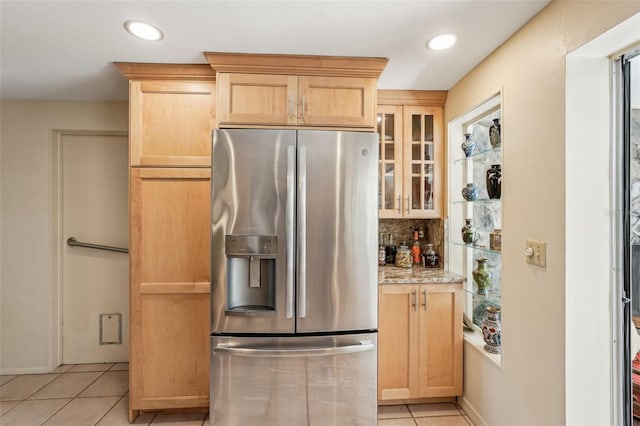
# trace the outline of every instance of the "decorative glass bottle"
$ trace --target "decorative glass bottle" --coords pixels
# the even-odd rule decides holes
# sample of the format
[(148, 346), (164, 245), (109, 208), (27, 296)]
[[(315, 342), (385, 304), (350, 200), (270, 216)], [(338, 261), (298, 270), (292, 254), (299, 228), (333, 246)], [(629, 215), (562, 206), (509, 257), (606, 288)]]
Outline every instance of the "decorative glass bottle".
[(439, 265), (439, 256), (435, 251), (432, 244), (427, 244), (424, 254), (424, 266), (427, 268), (437, 268)]
[(479, 191), (477, 187), (474, 183), (468, 183), (462, 190), (462, 195), (465, 201), (473, 201), (477, 199), (479, 195)]
[(478, 258), (476, 260), (478, 264), (477, 269), (472, 271), (473, 278), (477, 286), (477, 294), (482, 295), (487, 295), (490, 293), (488, 291), (491, 286), (492, 282), (493, 273), (487, 269), (488, 258)]
[(487, 314), (482, 324), (482, 331), (485, 344), (484, 349), (488, 352), (494, 354), (501, 354), (501, 325), (499, 317), (500, 311), (500, 307), (494, 306), (488, 306), (486, 309)]
[(463, 242), (469, 244), (473, 244), (476, 240), (478, 236), (477, 232), (475, 228), (472, 224), (472, 219), (465, 219), (465, 225), (461, 228), (462, 240)]
[(406, 241), (403, 241), (401, 245), (397, 250), (395, 258), (395, 266), (405, 268), (412, 268), (412, 260), (411, 251), (407, 245), (406, 246)]
[(383, 238), (383, 234), (381, 232), (379, 235), (378, 262), (378, 265), (383, 266), (385, 265), (386, 261), (386, 250)]
[(495, 164), (490, 166), (492, 167), (486, 171), (486, 182), (487, 192), (490, 199), (500, 199), (501, 195), (501, 164)]
[(497, 119), (493, 119), (493, 124), (489, 129), (489, 135), (490, 141), (492, 148), (497, 148), (501, 143), (501, 130), (500, 119), (496, 118)]
[(465, 138), (465, 139), (461, 146), (463, 151), (465, 155), (465, 157), (470, 157), (474, 152), (476, 147), (476, 143), (471, 139), (471, 134), (469, 133), (464, 134)]

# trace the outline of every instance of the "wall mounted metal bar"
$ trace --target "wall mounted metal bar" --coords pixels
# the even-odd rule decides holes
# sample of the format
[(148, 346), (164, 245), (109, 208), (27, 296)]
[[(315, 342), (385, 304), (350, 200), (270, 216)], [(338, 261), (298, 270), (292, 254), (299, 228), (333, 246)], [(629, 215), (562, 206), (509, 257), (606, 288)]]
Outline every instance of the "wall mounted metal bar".
[(125, 253), (129, 252), (127, 248), (123, 248), (111, 246), (82, 242), (78, 241), (75, 237), (69, 237), (67, 240), (67, 244), (70, 246), (75, 246), (101, 250), (118, 252)]

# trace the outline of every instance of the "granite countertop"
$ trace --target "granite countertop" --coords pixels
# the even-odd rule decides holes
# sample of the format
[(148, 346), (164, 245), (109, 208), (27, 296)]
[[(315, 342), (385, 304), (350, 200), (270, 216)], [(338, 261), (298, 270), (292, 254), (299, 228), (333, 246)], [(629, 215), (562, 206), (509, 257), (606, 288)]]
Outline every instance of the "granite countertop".
[(466, 281), (465, 277), (449, 271), (441, 269), (425, 268), (421, 267), (403, 268), (392, 266), (378, 266), (379, 276), (379, 284), (418, 284), (441, 283), (461, 283)]

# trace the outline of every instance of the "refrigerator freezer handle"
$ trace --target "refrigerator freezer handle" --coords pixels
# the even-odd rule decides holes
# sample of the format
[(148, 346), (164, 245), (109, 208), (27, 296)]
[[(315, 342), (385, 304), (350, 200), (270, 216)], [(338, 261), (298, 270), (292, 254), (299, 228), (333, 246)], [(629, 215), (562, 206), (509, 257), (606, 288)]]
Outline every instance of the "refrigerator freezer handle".
[(298, 231), (298, 314), (299, 318), (306, 318), (306, 178), (307, 174), (306, 153), (306, 146), (300, 144), (299, 149), (298, 182), (298, 206), (299, 210), (297, 227)]
[(333, 356), (342, 354), (355, 353), (375, 350), (375, 346), (371, 341), (367, 340), (355, 344), (340, 346), (312, 347), (295, 349), (295, 348), (290, 349), (279, 347), (270, 348), (268, 347), (251, 347), (247, 346), (241, 347), (235, 347), (224, 345), (216, 345), (213, 350), (214, 353), (226, 353), (230, 355), (253, 357), (290, 357), (313, 356)]
[(286, 217), (286, 277), (285, 300), (285, 318), (293, 318), (294, 282), (294, 240), (295, 202), (294, 198), (295, 190), (295, 146), (292, 145), (287, 147), (287, 174)]

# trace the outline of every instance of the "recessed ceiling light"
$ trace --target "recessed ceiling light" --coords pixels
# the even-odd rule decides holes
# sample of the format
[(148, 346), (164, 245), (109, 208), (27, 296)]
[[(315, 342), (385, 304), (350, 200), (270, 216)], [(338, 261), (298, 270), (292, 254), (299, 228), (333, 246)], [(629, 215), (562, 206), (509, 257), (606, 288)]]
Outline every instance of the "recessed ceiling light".
[(160, 29), (150, 24), (141, 21), (135, 20), (129, 20), (124, 23), (124, 26), (127, 31), (134, 36), (145, 40), (152, 41), (159, 41), (163, 39), (164, 35)]
[(457, 40), (457, 36), (452, 33), (446, 33), (435, 36), (428, 40), (427, 47), (432, 50), (442, 50), (447, 49), (451, 47), (455, 44)]

